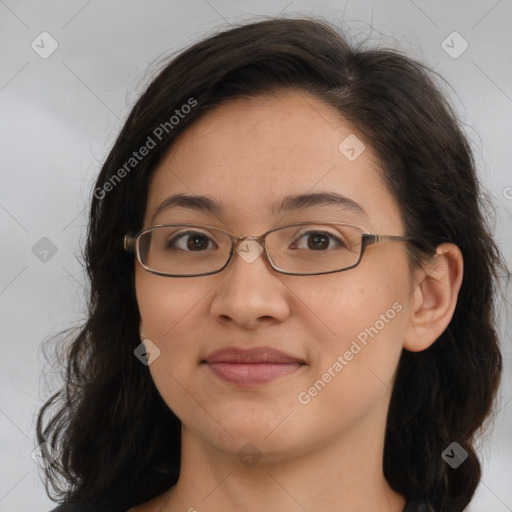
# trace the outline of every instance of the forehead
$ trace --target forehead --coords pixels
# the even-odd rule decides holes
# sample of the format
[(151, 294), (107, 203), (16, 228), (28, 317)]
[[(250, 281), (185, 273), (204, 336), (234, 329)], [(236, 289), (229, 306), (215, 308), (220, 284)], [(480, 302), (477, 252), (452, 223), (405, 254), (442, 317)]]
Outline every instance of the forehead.
[(146, 217), (146, 222), (166, 197), (176, 193), (210, 196), (222, 203), (224, 212), (232, 219), (225, 219), (234, 227), (233, 222), (267, 222), (276, 212), (275, 206), (284, 196), (320, 192), (331, 192), (343, 195), (362, 205), (370, 217), (385, 218), (400, 223), (397, 205), (382, 180), (379, 164), (363, 134), (359, 133), (331, 107), (306, 93), (287, 92), (269, 96), (231, 100), (208, 112), (179, 136), (154, 173), (150, 185)]

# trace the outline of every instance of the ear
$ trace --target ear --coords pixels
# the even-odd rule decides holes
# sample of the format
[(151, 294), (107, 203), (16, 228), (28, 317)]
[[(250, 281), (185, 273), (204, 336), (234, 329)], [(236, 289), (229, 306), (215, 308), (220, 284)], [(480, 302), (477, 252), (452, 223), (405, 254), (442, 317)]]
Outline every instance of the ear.
[(414, 274), (416, 286), (412, 292), (411, 307), (409, 317), (409, 322), (404, 340), (404, 349), (414, 352), (425, 350), (434, 343), (447, 327), (452, 318), (462, 282), (463, 272), (463, 259), (461, 251), (454, 243), (443, 243), (438, 246), (432, 261), (428, 263), (426, 267), (415, 270)]
[(145, 339), (146, 337), (144, 331), (144, 329), (142, 319), (141, 320), (139, 326), (140, 339), (141, 341)]

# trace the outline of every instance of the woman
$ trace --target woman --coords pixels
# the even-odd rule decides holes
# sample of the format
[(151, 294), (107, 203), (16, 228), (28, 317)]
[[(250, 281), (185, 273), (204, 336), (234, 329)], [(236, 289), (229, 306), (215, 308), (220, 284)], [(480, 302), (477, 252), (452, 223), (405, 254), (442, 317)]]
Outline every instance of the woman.
[[(462, 511), (469, 503), (480, 479), (480, 467), (473, 439), (492, 409), (502, 365), (493, 315), (501, 257), (487, 229), (471, 151), (453, 113), (421, 65), (394, 51), (352, 49), (328, 23), (307, 19), (270, 19), (218, 33), (182, 52), (161, 71), (135, 105), (103, 167), (94, 190), (86, 253), (91, 289), (88, 321), (71, 343), (65, 388), (49, 399), (38, 416), (37, 436), (60, 454), (46, 470), (47, 482), (65, 502), (55, 511), (302, 511)], [(57, 411), (47, 420), (51, 406), (60, 401)]]

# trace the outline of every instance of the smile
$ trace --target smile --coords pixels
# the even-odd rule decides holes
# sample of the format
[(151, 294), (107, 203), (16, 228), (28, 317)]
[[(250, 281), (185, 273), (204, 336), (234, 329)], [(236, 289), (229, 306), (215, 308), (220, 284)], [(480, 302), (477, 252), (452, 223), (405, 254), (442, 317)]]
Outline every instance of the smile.
[(243, 349), (232, 347), (215, 351), (202, 361), (215, 376), (227, 382), (240, 386), (253, 386), (267, 383), (295, 372), (305, 364), (303, 360), (280, 351), (271, 347), (257, 347), (250, 349)]

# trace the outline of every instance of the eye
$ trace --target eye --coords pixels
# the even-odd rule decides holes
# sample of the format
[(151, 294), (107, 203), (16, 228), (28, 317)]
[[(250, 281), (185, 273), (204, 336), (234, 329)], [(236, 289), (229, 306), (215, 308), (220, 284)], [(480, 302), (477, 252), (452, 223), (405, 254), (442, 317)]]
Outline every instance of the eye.
[[(335, 247), (348, 247), (345, 243), (331, 233), (323, 231), (309, 231), (301, 234), (297, 240), (291, 246), (292, 249), (310, 249), (316, 251), (322, 251), (327, 249), (331, 249)], [(306, 244), (299, 242), (304, 239)]]
[(176, 249), (194, 252), (199, 252), (213, 248), (217, 248), (217, 246), (212, 239), (203, 233), (195, 231), (187, 231), (174, 236), (166, 241), (166, 249)]

